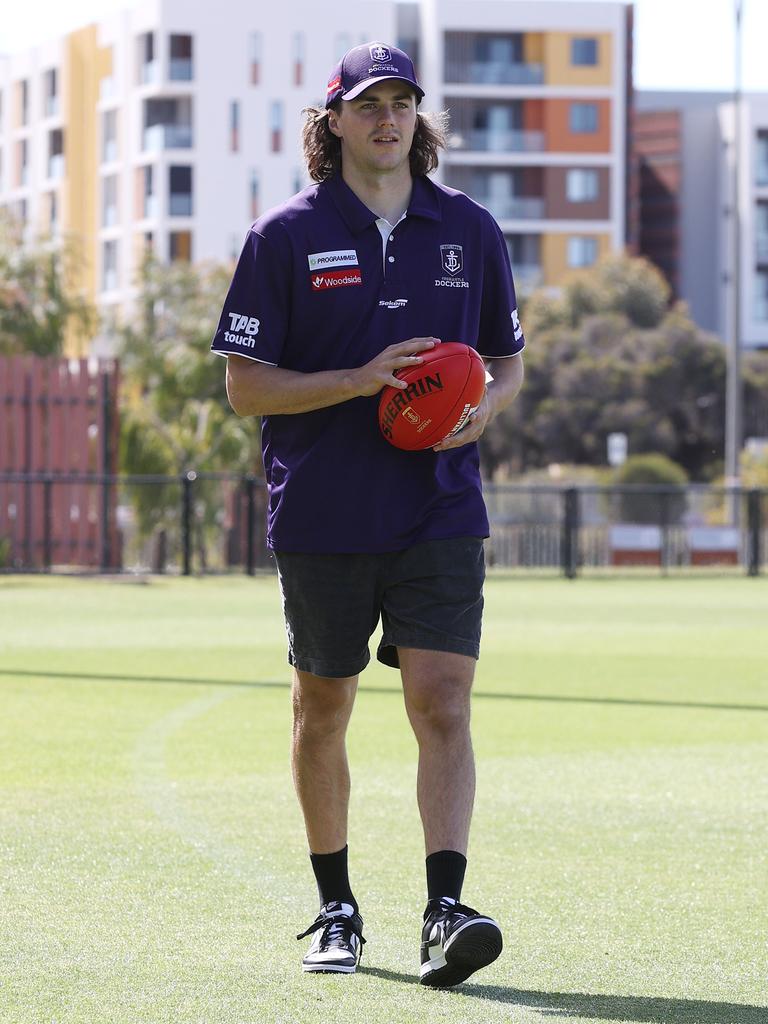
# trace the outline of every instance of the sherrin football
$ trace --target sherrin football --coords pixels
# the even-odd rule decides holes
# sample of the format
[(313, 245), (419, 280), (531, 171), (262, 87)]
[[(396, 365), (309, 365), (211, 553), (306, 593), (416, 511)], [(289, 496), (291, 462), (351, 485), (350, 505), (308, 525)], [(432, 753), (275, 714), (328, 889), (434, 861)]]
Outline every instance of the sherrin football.
[(459, 431), (481, 402), (485, 389), (485, 366), (481, 356), (469, 346), (455, 341), (437, 344), (433, 349), (420, 353), (423, 363), (397, 371), (395, 375), (409, 385), (405, 389), (399, 389), (391, 385), (385, 386), (381, 393), (378, 410), (379, 426), (384, 437), (397, 448), (410, 451), (427, 449)]

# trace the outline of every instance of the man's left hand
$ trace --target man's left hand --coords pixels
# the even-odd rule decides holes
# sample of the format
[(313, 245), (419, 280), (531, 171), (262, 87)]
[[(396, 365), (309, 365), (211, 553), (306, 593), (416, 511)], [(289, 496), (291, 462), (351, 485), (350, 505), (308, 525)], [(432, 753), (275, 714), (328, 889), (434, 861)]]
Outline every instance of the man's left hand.
[(477, 441), (484, 431), (493, 414), (493, 408), (486, 389), (485, 393), (476, 411), (472, 413), (464, 427), (455, 434), (445, 439), (433, 447), (433, 451), (440, 452), (459, 447)]

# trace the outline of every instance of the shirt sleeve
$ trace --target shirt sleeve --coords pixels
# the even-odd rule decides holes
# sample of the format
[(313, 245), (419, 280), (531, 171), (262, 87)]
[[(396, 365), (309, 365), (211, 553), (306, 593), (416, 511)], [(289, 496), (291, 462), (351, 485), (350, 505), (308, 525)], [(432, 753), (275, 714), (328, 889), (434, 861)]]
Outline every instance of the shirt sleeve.
[(289, 254), (284, 251), (276, 231), (270, 231), (270, 238), (251, 227), (246, 239), (233, 276), (211, 347), (212, 352), (221, 355), (236, 354), (256, 361), (278, 366), (284, 346), (289, 322), (291, 279)]
[(502, 358), (517, 355), (525, 346), (525, 339), (519, 320), (515, 290), (507, 247), (502, 232), (492, 217), (488, 215), (485, 232), (483, 281), (478, 350), (486, 358)]

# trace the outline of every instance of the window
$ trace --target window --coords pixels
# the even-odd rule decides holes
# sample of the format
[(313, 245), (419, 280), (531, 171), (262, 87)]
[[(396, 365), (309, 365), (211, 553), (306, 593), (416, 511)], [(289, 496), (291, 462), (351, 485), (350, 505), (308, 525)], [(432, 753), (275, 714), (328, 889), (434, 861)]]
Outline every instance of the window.
[(118, 220), (118, 180), (116, 175), (111, 175), (102, 179), (102, 227), (110, 227), (115, 225)]
[(146, 165), (138, 170), (141, 177), (140, 183), (141, 193), (141, 209), (140, 216), (144, 218), (152, 218), (157, 216), (157, 202), (154, 185), (155, 181), (154, 168), (152, 165)]
[(193, 79), (193, 40), (191, 35), (171, 34), (170, 39), (169, 79), (175, 81), (188, 81)]
[(59, 113), (58, 81), (57, 68), (51, 68), (44, 73), (43, 80), (43, 112), (45, 117), (50, 117), (55, 116)]
[(270, 111), (271, 145), (271, 150), (276, 153), (281, 151), (282, 145), (283, 103), (279, 99), (271, 102)]
[(757, 134), (756, 157), (756, 182), (758, 186), (768, 186), (768, 131), (759, 131)]
[(191, 216), (193, 212), (193, 170), (191, 166), (183, 166), (179, 165), (169, 167), (169, 216)]
[(102, 291), (111, 291), (116, 289), (118, 284), (118, 244), (116, 240), (109, 240), (102, 243)]
[(118, 159), (117, 132), (117, 110), (106, 111), (102, 115), (102, 152), (101, 157), (103, 163), (110, 163)]
[(139, 82), (143, 84), (156, 83), (159, 78), (159, 73), (158, 64), (155, 58), (154, 33), (149, 32), (141, 35), (138, 40), (139, 78)]
[(304, 73), (305, 49), (304, 32), (295, 32), (293, 37), (294, 75), (294, 85), (299, 86), (303, 85)]
[(595, 66), (598, 62), (598, 42), (596, 38), (590, 38), (579, 37), (571, 39), (571, 62), (572, 66)]
[(192, 241), (192, 236), (190, 231), (174, 231), (169, 234), (169, 259), (172, 261), (182, 261), (189, 262), (191, 259)]
[(598, 131), (598, 109), (596, 104), (592, 103), (572, 103), (570, 109), (570, 131), (577, 134), (594, 133)]
[(569, 267), (574, 268), (591, 266), (596, 263), (598, 250), (596, 238), (587, 236), (572, 236), (568, 238), (567, 249), (567, 261)]
[(29, 89), (27, 80), (23, 80), (17, 83), (18, 97), (19, 125), (24, 126), (28, 124), (29, 108)]
[(239, 135), (240, 113), (240, 106), (239, 101), (233, 100), (230, 104), (230, 152), (237, 152), (239, 149)]
[(599, 178), (598, 171), (593, 169), (572, 169), (567, 171), (566, 180), (566, 194), (569, 201), (575, 203), (591, 202), (598, 199), (599, 191)]
[(768, 267), (768, 201), (757, 202), (755, 228), (756, 250), (757, 263), (762, 266)]
[(768, 323), (768, 271), (760, 271), (756, 274), (755, 281), (755, 319), (759, 321)]
[(250, 216), (253, 221), (259, 216), (259, 204), (260, 182), (259, 172), (255, 169), (251, 169), (249, 187), (250, 209)]
[(59, 208), (57, 192), (55, 190), (48, 193), (48, 219), (49, 231), (54, 232), (58, 227)]
[(29, 172), (29, 148), (27, 140), (19, 140), (16, 145), (17, 167), (17, 186), (24, 186), (28, 184)]
[(250, 34), (249, 41), (250, 77), (251, 84), (255, 85), (259, 84), (261, 71), (262, 49), (262, 38), (261, 33), (255, 32)]
[(48, 177), (52, 179), (59, 179), (63, 177), (64, 173), (64, 134), (62, 129), (58, 128), (49, 132), (48, 147)]

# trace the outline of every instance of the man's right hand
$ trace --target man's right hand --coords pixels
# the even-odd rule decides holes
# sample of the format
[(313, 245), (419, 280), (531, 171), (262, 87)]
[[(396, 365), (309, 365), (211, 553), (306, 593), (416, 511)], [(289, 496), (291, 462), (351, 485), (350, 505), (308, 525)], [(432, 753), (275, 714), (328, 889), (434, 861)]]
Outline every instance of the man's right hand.
[(409, 366), (419, 365), (423, 360), (419, 353), (432, 349), (440, 343), (440, 339), (432, 337), (413, 338), (387, 347), (373, 359), (363, 366), (351, 371), (354, 378), (354, 390), (361, 396), (372, 396), (388, 385), (403, 389), (408, 385), (395, 376), (396, 371)]

